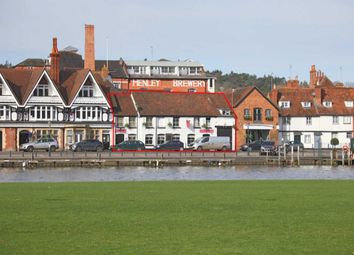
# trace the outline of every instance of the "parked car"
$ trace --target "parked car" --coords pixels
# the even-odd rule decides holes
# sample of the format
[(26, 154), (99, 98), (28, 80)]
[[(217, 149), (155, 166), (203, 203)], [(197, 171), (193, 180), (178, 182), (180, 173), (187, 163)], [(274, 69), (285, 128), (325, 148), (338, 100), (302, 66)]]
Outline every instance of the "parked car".
[(31, 152), (35, 150), (39, 150), (54, 151), (59, 148), (58, 143), (56, 139), (51, 137), (47, 137), (49, 138), (41, 138), (32, 142), (25, 143), (20, 146), (20, 150), (22, 151), (26, 151)]
[(241, 151), (260, 151), (261, 147), (261, 141), (259, 140), (258, 140), (245, 144), (241, 145), (240, 147)]
[(275, 146), (275, 142), (273, 141), (263, 141), (262, 143), (261, 141), (260, 155), (264, 154), (273, 155), (277, 155), (277, 147)]
[(127, 140), (129, 141), (124, 141), (120, 143), (114, 147), (117, 150), (144, 150), (145, 148), (145, 146), (143, 142), (138, 140)]
[(82, 140), (84, 141), (74, 143), (70, 146), (70, 150), (79, 152), (82, 151), (99, 151), (97, 152), (103, 151), (103, 143), (98, 140)]
[(275, 143), (276, 142), (267, 140), (261, 141), (263, 140), (258, 140), (250, 143), (244, 144), (240, 146), (241, 151), (258, 151), (262, 153), (270, 152), (271, 150), (272, 154), (276, 149)]
[(166, 142), (156, 146), (155, 149), (160, 150), (183, 150), (184, 148), (184, 143), (180, 141), (168, 141)]
[(305, 150), (304, 149), (304, 147), (303, 143), (302, 143), (299, 141), (291, 141), (285, 144), (286, 145), (286, 149), (288, 152), (291, 151), (291, 147), (293, 147), (293, 151), (297, 151), (299, 147), (300, 152), (301, 151)]
[(189, 148), (195, 150), (221, 150), (225, 151), (230, 149), (230, 137), (222, 136), (218, 136), (214, 137), (204, 136), (206, 137), (201, 137), (195, 140), (193, 143), (189, 144)]

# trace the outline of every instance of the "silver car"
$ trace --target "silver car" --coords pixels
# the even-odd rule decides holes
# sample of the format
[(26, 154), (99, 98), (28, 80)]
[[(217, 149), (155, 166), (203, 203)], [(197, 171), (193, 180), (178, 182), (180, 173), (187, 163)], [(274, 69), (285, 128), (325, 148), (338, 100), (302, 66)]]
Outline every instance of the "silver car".
[(54, 151), (59, 148), (57, 140), (53, 138), (41, 138), (32, 142), (26, 143), (25, 143), (20, 146), (20, 150), (22, 151), (26, 151), (31, 152), (35, 150), (39, 150)]

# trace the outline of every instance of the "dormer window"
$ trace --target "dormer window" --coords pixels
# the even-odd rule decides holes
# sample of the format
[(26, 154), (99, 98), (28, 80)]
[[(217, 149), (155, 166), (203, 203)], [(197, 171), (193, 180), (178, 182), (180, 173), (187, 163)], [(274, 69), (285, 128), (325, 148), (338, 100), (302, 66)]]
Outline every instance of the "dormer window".
[(33, 96), (48, 96), (49, 94), (49, 87), (47, 79), (44, 77), (43, 76), (33, 93)]
[(80, 91), (78, 96), (81, 97), (93, 97), (93, 86), (92, 81), (88, 78), (85, 83), (82, 87)]
[(48, 96), (49, 94), (49, 86), (45, 84), (39, 84), (35, 90), (34, 89), (33, 96)]
[(290, 108), (290, 101), (280, 101), (279, 104), (281, 108)]
[(329, 108), (332, 107), (332, 102), (330, 101), (324, 101), (323, 104), (324, 106)]
[(311, 106), (311, 102), (307, 101), (301, 103), (304, 109), (305, 108), (310, 108)]
[(231, 111), (226, 109), (219, 109), (220, 114), (224, 116), (230, 116), (231, 115)]
[(348, 107), (353, 108), (353, 101), (345, 101), (345, 106)]

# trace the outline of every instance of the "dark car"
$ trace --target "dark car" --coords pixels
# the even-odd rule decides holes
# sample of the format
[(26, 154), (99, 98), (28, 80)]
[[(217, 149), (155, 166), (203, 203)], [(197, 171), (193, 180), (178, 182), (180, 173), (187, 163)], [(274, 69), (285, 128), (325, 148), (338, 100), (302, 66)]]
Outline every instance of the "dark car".
[(262, 154), (275, 155), (277, 154), (277, 147), (275, 146), (275, 142), (273, 141), (263, 141), (261, 144), (260, 152), (261, 156)]
[(253, 142), (241, 145), (240, 149), (242, 150), (240, 151), (260, 151), (261, 147), (261, 141), (259, 140), (255, 141), (253, 141)]
[(143, 142), (138, 140), (127, 140), (129, 141), (124, 141), (120, 143), (114, 147), (117, 150), (144, 150), (145, 148), (145, 146)]
[(168, 141), (164, 143), (156, 146), (155, 149), (160, 150), (183, 150), (184, 146), (184, 143), (180, 141)]
[(293, 147), (293, 151), (297, 151), (299, 147), (300, 152), (301, 151), (305, 150), (304, 149), (304, 147), (303, 143), (302, 143), (299, 141), (291, 141), (287, 143), (286, 144), (286, 149), (288, 152), (291, 151), (291, 147)]
[(74, 143), (74, 144), (70, 146), (70, 150), (79, 152), (82, 151), (103, 151), (103, 144), (98, 140), (82, 140), (84, 141)]

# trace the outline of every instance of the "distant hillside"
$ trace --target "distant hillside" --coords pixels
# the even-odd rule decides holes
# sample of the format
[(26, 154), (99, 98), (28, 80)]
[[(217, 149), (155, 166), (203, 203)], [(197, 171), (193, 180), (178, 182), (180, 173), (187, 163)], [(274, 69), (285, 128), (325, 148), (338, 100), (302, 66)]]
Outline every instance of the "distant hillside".
[(207, 74), (213, 76), (217, 77), (216, 84), (216, 88), (218, 91), (222, 91), (228, 88), (234, 88), (248, 86), (254, 86), (258, 87), (261, 91), (265, 93), (265, 94), (269, 92), (271, 88), (271, 83), (280, 84), (285, 84), (287, 80), (283, 77), (273, 77), (269, 76), (258, 77), (255, 75), (244, 73), (236, 73), (232, 72), (223, 74), (220, 70), (216, 70), (211, 72), (208, 71)]

